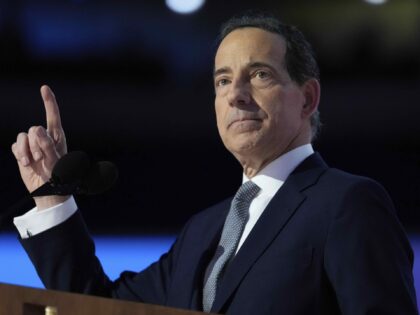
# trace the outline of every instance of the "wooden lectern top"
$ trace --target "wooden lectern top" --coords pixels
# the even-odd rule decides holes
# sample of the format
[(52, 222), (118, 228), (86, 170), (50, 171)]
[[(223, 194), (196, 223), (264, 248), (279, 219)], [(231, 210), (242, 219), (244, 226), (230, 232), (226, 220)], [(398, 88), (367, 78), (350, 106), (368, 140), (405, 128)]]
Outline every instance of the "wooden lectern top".
[(38, 289), (0, 283), (0, 315), (44, 315), (46, 306), (50, 306), (56, 309), (56, 315), (159, 315), (204, 315), (204, 313), (161, 306), (99, 297), (51, 290)]

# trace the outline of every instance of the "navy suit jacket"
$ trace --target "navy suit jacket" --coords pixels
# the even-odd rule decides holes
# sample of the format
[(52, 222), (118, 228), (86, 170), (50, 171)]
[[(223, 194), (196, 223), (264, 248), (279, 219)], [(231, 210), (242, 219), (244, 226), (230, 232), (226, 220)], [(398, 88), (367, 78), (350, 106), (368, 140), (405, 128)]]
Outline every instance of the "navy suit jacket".
[[(370, 179), (356, 176), (328, 167), (318, 154), (313, 154), (304, 161), (288, 178), (269, 204), (239, 251), (226, 270), (217, 293), (212, 312), (243, 315), (250, 314), (312, 315), (343, 314), (352, 315), (385, 314), (417, 314), (416, 300), (412, 274), (413, 253), (390, 199), (382, 187)], [(123, 272), (118, 280), (113, 282), (108, 279), (95, 255), (94, 245), (81, 216), (78, 212), (65, 222), (36, 236), (21, 241), (34, 264), (45, 286), (49, 288), (144, 302), (188, 309), (201, 310), (202, 291), (204, 272), (215, 250), (231, 202), (230, 198), (192, 217), (187, 223), (169, 252), (163, 255), (160, 260), (141, 272)]]

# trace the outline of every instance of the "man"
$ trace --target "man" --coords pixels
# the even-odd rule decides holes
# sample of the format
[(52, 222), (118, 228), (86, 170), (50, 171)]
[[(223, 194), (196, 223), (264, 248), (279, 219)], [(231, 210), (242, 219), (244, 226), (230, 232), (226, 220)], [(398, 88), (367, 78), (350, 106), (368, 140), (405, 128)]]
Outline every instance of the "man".
[[(14, 221), (21, 234), (23, 244), (47, 288), (72, 291), (183, 308), (230, 314), (350, 314), (417, 314), (412, 272), (413, 254), (388, 195), (381, 186), (372, 180), (329, 168), (310, 144), (319, 123), (317, 111), (320, 95), (318, 68), (310, 46), (296, 28), (284, 25), (272, 17), (256, 15), (233, 18), (223, 28), (214, 66), (215, 104), (218, 130), (225, 146), (244, 167), (243, 184), (236, 195), (196, 215), (187, 223), (170, 251), (145, 270), (139, 273), (125, 272), (113, 283), (106, 277), (94, 253), (94, 245), (87, 231), (73, 198), (56, 196), (36, 198), (36, 208)], [(47, 113), (47, 131), (42, 127), (32, 127), (27, 134), (21, 132), (12, 148), (25, 184), (30, 192), (49, 179), (53, 165), (66, 151), (66, 143), (55, 98), (50, 89), (44, 85), (41, 90)]]

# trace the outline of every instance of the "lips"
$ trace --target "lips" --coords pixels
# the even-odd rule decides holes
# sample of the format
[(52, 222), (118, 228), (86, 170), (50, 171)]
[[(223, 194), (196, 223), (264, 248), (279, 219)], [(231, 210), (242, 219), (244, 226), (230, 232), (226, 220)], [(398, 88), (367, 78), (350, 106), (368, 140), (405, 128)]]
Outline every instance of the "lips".
[(228, 128), (232, 126), (233, 124), (245, 122), (254, 122), (252, 121), (258, 122), (262, 122), (262, 120), (261, 118), (253, 117), (245, 117), (241, 118), (233, 119), (234, 120), (230, 121), (227, 127)]

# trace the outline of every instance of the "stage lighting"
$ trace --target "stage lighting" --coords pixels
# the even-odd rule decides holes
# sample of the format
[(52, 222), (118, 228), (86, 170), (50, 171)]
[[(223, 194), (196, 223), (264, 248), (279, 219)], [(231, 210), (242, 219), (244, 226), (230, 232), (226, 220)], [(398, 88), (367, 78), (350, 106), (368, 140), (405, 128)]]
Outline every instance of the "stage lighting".
[(166, 5), (173, 11), (180, 14), (188, 14), (192, 13), (196, 11), (202, 7), (205, 1), (206, 0), (164, 0), (166, 1)]
[(363, 0), (366, 2), (373, 5), (379, 5), (383, 4), (387, 2), (387, 0)]

